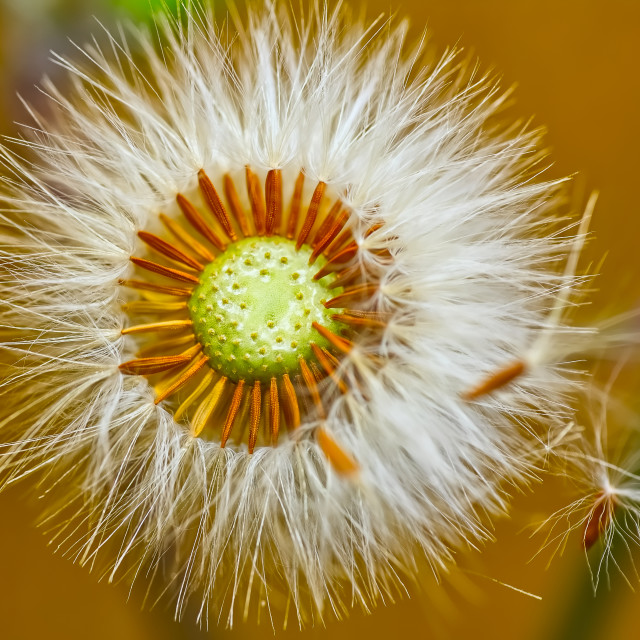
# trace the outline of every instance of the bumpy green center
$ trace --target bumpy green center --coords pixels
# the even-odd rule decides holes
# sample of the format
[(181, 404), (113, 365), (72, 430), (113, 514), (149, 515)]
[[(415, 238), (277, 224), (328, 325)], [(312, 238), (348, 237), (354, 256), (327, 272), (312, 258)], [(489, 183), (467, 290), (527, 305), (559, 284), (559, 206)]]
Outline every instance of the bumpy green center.
[(212, 367), (232, 380), (267, 381), (274, 376), (299, 372), (299, 358), (312, 359), (311, 342), (326, 348), (329, 343), (311, 326), (314, 320), (339, 335), (342, 325), (330, 317), (339, 310), (325, 308), (322, 303), (342, 290), (326, 288), (331, 275), (315, 282), (312, 277), (324, 263), (322, 257), (311, 267), (308, 263), (312, 251), (305, 245), (297, 252), (293, 241), (279, 237), (250, 238), (234, 243), (205, 268), (189, 302), (189, 309), (195, 332)]

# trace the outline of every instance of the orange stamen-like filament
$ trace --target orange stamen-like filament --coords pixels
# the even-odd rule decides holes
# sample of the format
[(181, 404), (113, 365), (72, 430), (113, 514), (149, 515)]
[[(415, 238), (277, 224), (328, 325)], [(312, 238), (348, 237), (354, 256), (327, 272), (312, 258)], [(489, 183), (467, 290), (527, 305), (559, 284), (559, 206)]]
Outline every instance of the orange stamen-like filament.
[(227, 441), (232, 429), (243, 398), (245, 382), (244, 380), (239, 380), (235, 390), (230, 404), (228, 413), (222, 430), (221, 439), (221, 447), (225, 447)]
[(251, 394), (251, 402), (250, 425), (248, 445), (249, 453), (253, 453), (257, 438), (261, 414), (262, 395), (260, 382), (256, 379)]
[(266, 180), (266, 236), (272, 236), (279, 225), (281, 216), (282, 198), (282, 178), (280, 170), (273, 169), (268, 172)]
[(316, 438), (319, 445), (329, 462), (336, 471), (342, 475), (348, 476), (352, 476), (358, 472), (359, 468), (357, 463), (335, 440), (323, 426), (316, 431)]
[(506, 385), (524, 373), (526, 369), (524, 361), (518, 360), (494, 372), (484, 379), (476, 386), (462, 394), (462, 398), (466, 401), (472, 401), (484, 395), (486, 395)]
[(265, 235), (265, 207), (264, 200), (260, 183), (257, 177), (247, 165), (246, 170), (246, 177), (247, 189), (257, 235), (261, 236)]
[(209, 207), (231, 241), (233, 242), (237, 240), (237, 235), (233, 227), (226, 209), (215, 187), (212, 182), (203, 170), (200, 170), (198, 174), (199, 186)]
[(217, 235), (213, 229), (205, 220), (194, 205), (182, 194), (178, 194), (176, 198), (177, 202), (185, 217), (193, 228), (219, 250), (223, 252), (226, 248), (226, 243)]
[(325, 182), (319, 182), (316, 187), (310, 202), (304, 222), (297, 239), (296, 248), (299, 250), (305, 242), (314, 224), (324, 193), (326, 186)]
[(242, 232), (245, 237), (251, 236), (251, 229), (238, 195), (234, 182), (228, 174), (225, 174), (224, 179), (224, 186), (225, 194), (232, 212), (239, 225)]
[(302, 194), (304, 183), (304, 173), (300, 172), (296, 180), (290, 206), (289, 217), (287, 226), (286, 237), (290, 240), (294, 238), (297, 226), (302, 199)]

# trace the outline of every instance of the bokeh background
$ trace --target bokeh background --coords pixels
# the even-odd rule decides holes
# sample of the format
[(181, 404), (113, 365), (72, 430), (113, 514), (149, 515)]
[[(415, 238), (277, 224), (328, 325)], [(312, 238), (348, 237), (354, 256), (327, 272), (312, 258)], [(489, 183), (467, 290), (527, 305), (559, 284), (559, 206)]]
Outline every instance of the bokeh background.
[[(636, 0), (396, 0), (359, 2), (372, 18), (380, 13), (408, 15), (417, 33), (426, 25), (439, 48), (457, 43), (503, 74), (505, 86), (518, 83), (516, 115), (533, 115), (535, 124), (546, 124), (554, 164), (549, 175), (560, 176), (577, 172), (575, 191), (576, 203), (596, 187), (601, 193), (593, 226), (596, 238), (587, 249), (585, 261), (597, 262), (608, 251), (593, 298), (594, 306), (606, 305), (612, 310), (633, 307), (640, 294), (638, 177), (640, 152), (640, 3)], [(533, 495), (523, 494), (514, 500), (512, 518), (496, 524), (496, 541), (479, 554), (462, 554), (460, 571), (453, 571), (437, 589), (426, 571), (421, 589), (411, 589), (411, 597), (366, 616), (356, 612), (348, 621), (309, 631), (290, 630), (277, 636), (312, 638), (434, 638), (594, 640), (638, 637), (637, 615), (640, 597), (613, 574), (610, 586), (594, 599), (579, 536), (570, 539), (565, 552), (547, 568), (548, 554), (532, 559), (540, 540), (530, 540), (531, 525), (565, 500), (567, 489), (550, 480)], [(137, 640), (273, 637), (271, 628), (240, 625), (233, 632), (211, 629), (208, 633), (173, 621), (169, 610), (142, 611), (136, 597), (128, 605), (126, 586), (98, 583), (93, 575), (51, 552), (41, 532), (34, 525), (39, 510), (33, 487), (22, 485), (0, 495), (0, 637), (10, 640), (58, 639)], [(82, 43), (101, 30), (97, 20), (110, 28), (123, 19), (149, 20), (150, 0), (0, 0), (0, 132), (10, 136), (18, 131), (13, 121), (27, 121), (16, 91), (32, 103), (41, 101), (34, 85), (45, 73), (55, 79), (60, 73), (50, 59), (50, 50), (72, 55), (72, 40)], [(519, 593), (504, 584), (538, 595), (541, 600)]]

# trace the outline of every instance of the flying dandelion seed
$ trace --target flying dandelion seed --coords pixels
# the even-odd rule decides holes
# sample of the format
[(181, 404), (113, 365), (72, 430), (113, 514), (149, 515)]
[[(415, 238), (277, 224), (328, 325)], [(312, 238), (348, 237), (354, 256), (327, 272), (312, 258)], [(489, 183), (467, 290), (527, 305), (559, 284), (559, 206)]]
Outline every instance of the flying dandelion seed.
[(6, 148), (0, 286), (3, 318), (2, 467), (5, 486), (37, 471), (47, 492), (62, 496), (50, 515), (55, 545), (84, 566), (107, 566), (107, 577), (158, 583), (181, 617), (191, 606), (200, 620), (233, 621), (264, 611), (305, 624), (395, 598), (423, 555), (436, 571), (450, 562), (455, 546), (489, 537), (484, 517), (505, 510), (510, 486), (528, 481), (537, 456), (566, 425), (575, 384), (554, 336), (569, 343), (579, 334), (563, 321), (590, 212), (575, 237), (560, 221), (561, 183), (537, 181), (544, 158), (538, 133), (520, 123), (500, 124), (507, 95), (453, 51), (435, 60), (420, 43), (406, 47), (406, 25), (359, 24), (343, 8), (330, 12), (321, 6), (298, 23), (283, 6), (250, 11), (228, 39), (208, 8), (194, 4), (180, 22), (159, 18), (160, 41), (136, 31), (130, 46), (109, 36), (106, 53), (95, 43), (83, 50), (84, 66), (58, 58), (70, 77), (64, 89), (46, 83), (52, 114), (46, 118), (31, 110), (35, 125), (24, 145), (28, 160)]
[[(589, 392), (599, 399), (600, 407), (593, 411), (578, 440), (561, 455), (572, 468), (564, 474), (577, 484), (577, 496), (572, 502), (552, 514), (537, 530), (546, 532), (543, 550), (550, 549), (553, 555), (563, 551), (573, 532), (577, 532), (587, 558), (594, 591), (604, 582), (611, 587), (611, 572), (617, 573), (632, 589), (639, 578), (634, 556), (640, 540), (640, 460), (637, 443), (637, 432), (633, 429), (623, 430), (614, 441), (618, 454), (613, 453), (614, 447), (608, 436), (608, 407), (613, 385), (629, 355), (618, 362), (609, 381), (599, 395), (595, 393), (595, 385)], [(611, 460), (621, 458), (617, 464)]]

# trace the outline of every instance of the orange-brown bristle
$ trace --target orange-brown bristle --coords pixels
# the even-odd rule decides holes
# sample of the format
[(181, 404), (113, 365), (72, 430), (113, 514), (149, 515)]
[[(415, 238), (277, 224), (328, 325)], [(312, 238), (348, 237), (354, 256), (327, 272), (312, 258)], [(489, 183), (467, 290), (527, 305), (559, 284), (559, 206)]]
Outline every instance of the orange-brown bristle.
[(198, 277), (188, 273), (175, 269), (144, 259), (131, 256), (130, 261), (138, 267), (165, 277), (182, 282), (187, 282), (196, 284), (199, 283)]
[(497, 390), (506, 385), (524, 373), (526, 369), (526, 365), (523, 361), (518, 360), (498, 370), (491, 374), (483, 380), (476, 386), (462, 394), (462, 398), (467, 401), (471, 401)]
[[(347, 211), (341, 211), (327, 218), (329, 222), (324, 229), (320, 229), (317, 235), (318, 238), (310, 259), (310, 264), (313, 264), (320, 254), (322, 254), (331, 242), (344, 226), (350, 217)], [(337, 205), (341, 206), (341, 202), (338, 202)]]
[(338, 387), (342, 393), (346, 393), (348, 389), (345, 383), (339, 377), (336, 373), (336, 366), (332, 360), (328, 356), (328, 352), (320, 348), (316, 344), (312, 343), (312, 349), (316, 358), (326, 373), (334, 382)]
[(165, 215), (161, 213), (159, 217), (161, 221), (170, 233), (186, 248), (194, 252), (201, 258), (207, 262), (211, 262), (215, 259), (215, 255), (199, 242), (187, 231), (178, 223)]
[(271, 378), (270, 385), (270, 422), (271, 442), (274, 447), (277, 444), (280, 424), (280, 411), (278, 389), (276, 376)]
[(239, 198), (233, 179), (227, 174), (224, 175), (224, 191), (231, 210), (240, 227), (242, 233), (245, 237), (249, 237), (252, 235), (250, 226), (246, 215)]
[(250, 424), (248, 446), (249, 453), (253, 453), (257, 439), (259, 425), (260, 423), (262, 399), (261, 385), (259, 381), (255, 380), (251, 395)]
[(191, 297), (192, 289), (165, 286), (139, 280), (127, 279), (125, 280), (119, 280), (118, 283), (122, 286), (139, 290), (150, 291), (166, 295), (180, 297)]
[(144, 231), (139, 231), (138, 235), (143, 242), (156, 252), (169, 259), (180, 263), (195, 270), (200, 271), (204, 270), (204, 265), (199, 262), (170, 243), (155, 235)]
[(384, 328), (387, 324), (388, 316), (385, 315), (378, 312), (374, 312), (355, 310), (349, 310), (339, 314), (334, 314), (330, 317), (336, 321), (355, 327)]
[(198, 179), (200, 188), (204, 196), (204, 199), (217, 220), (224, 230), (228, 238), (234, 243), (237, 239), (237, 235), (232, 225), (230, 218), (224, 205), (214, 185), (202, 168), (198, 173)]
[(342, 475), (348, 476), (352, 476), (358, 472), (359, 466), (352, 456), (345, 451), (335, 440), (326, 429), (321, 427), (316, 432), (316, 439), (321, 449), (329, 462), (336, 471)]
[(361, 301), (368, 300), (378, 289), (378, 283), (365, 283), (346, 288), (342, 293), (327, 301), (323, 304), (327, 308), (343, 308), (355, 301)]
[(350, 243), (343, 249), (334, 255), (328, 257), (327, 261), (323, 267), (314, 275), (314, 279), (317, 280), (321, 279), (351, 261), (358, 254), (358, 247), (356, 242)]
[(346, 339), (336, 335), (328, 329), (324, 327), (316, 322), (313, 322), (312, 325), (316, 331), (326, 339), (341, 352), (347, 354), (353, 349), (353, 343)]
[(176, 199), (177, 203), (183, 214), (189, 223), (199, 234), (205, 238), (220, 251), (224, 251), (226, 247), (226, 243), (220, 238), (206, 221), (194, 205), (182, 194), (177, 194)]
[(282, 180), (281, 171), (276, 169), (271, 169), (267, 175), (265, 188), (266, 194), (266, 236), (272, 236), (278, 228), (281, 219), (282, 199)]
[(283, 374), (284, 399), (283, 408), (286, 414), (288, 424), (294, 429), (298, 428), (300, 424), (300, 412), (296, 392), (288, 374)]
[(317, 185), (312, 196), (305, 218), (296, 243), (296, 249), (299, 250), (306, 241), (309, 234), (314, 224), (327, 185), (321, 181)]
[(158, 404), (187, 384), (191, 379), (195, 377), (208, 361), (208, 356), (202, 355), (199, 359), (195, 361), (189, 369), (173, 380), (169, 386), (156, 396), (155, 404)]
[(246, 170), (246, 184), (256, 231), (258, 236), (264, 236), (266, 231), (266, 216), (264, 199), (261, 186), (257, 176), (256, 176), (247, 165)]
[(221, 447), (224, 447), (226, 444), (232, 429), (239, 409), (241, 404), (244, 392), (245, 382), (243, 379), (239, 380), (233, 395), (221, 434)]
[(195, 352), (201, 349), (200, 345), (195, 346), (181, 354), (170, 356), (165, 356), (142, 358), (128, 361), (118, 366), (123, 373), (139, 375), (150, 375), (166, 371), (187, 363), (191, 361)]
[(295, 237), (301, 206), (302, 198), (302, 193), (304, 185), (304, 175), (301, 171), (296, 180), (290, 206), (288, 222), (287, 224), (286, 237), (291, 240)]

